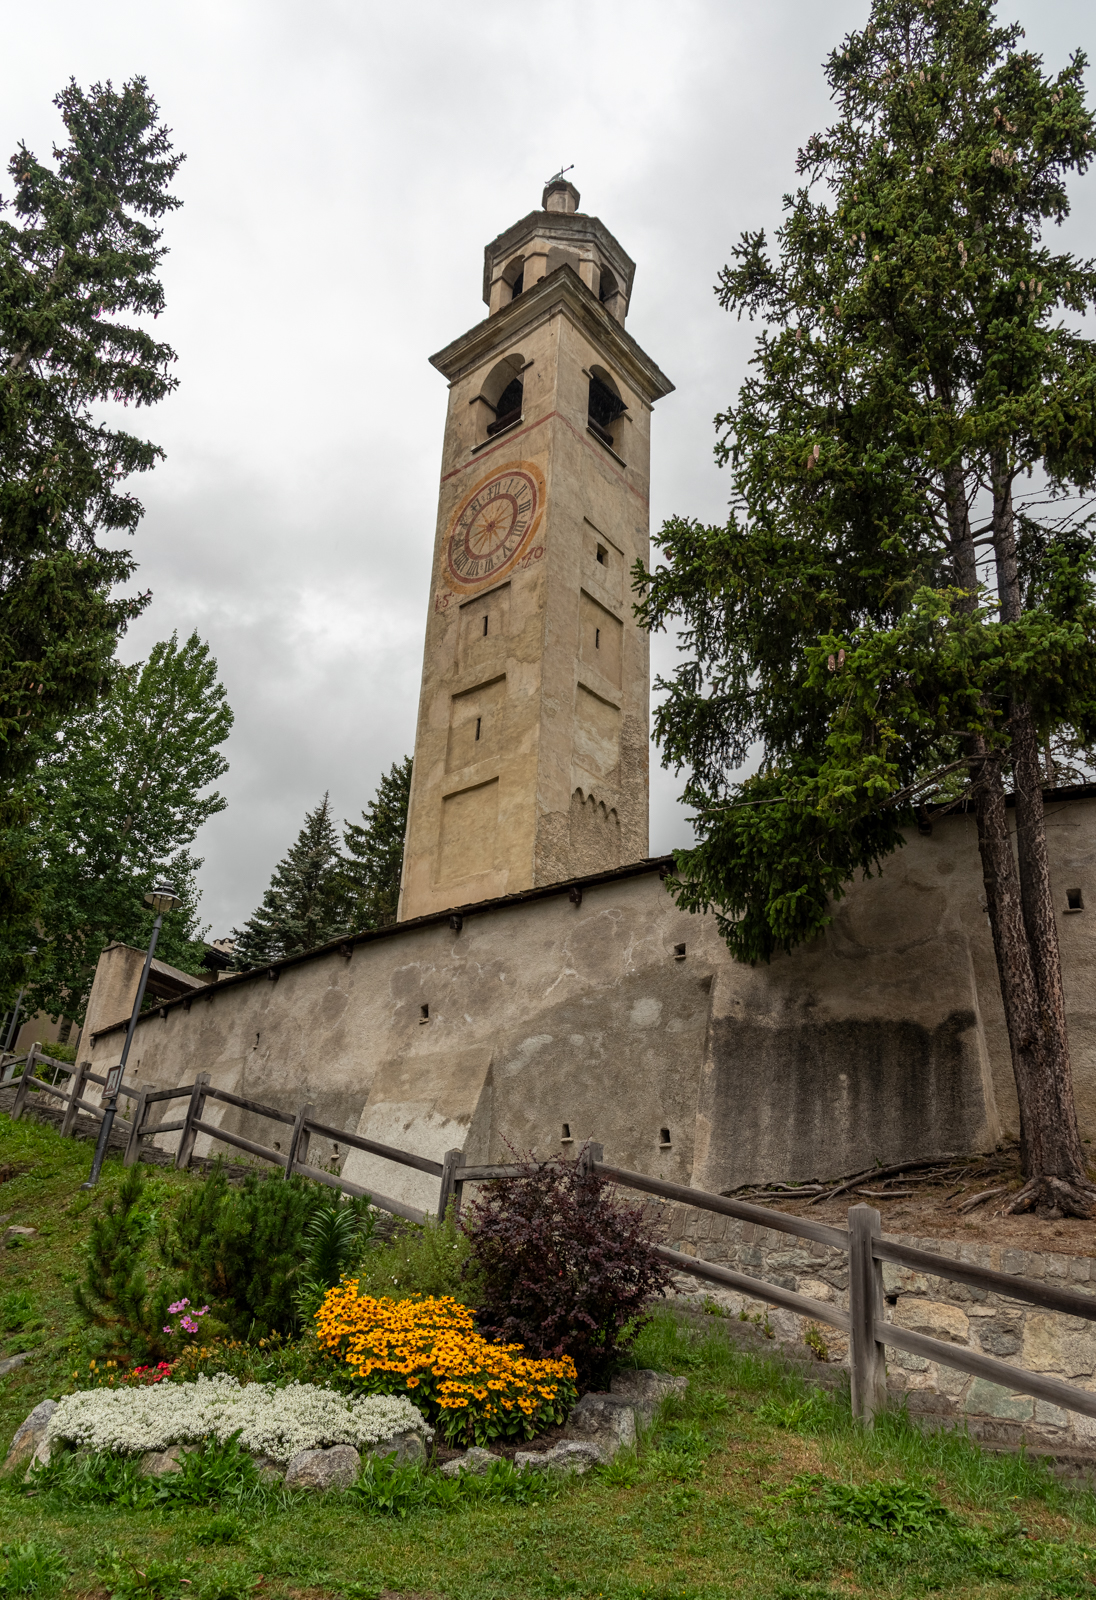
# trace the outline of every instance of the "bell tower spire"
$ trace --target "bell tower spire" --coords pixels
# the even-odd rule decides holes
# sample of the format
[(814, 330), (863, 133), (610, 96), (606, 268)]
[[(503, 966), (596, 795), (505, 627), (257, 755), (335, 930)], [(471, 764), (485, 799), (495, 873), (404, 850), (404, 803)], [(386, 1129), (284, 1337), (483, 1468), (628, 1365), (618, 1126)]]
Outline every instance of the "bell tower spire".
[(483, 294), (489, 316), (430, 359), (450, 385), (399, 920), (624, 865), (648, 853), (649, 652), (647, 634), (633, 621), (629, 571), (649, 554), (649, 456), (651, 407), (674, 387), (624, 328), (636, 266), (598, 218), (581, 213), (578, 190), (560, 173), (544, 187), (541, 205), (485, 248)]

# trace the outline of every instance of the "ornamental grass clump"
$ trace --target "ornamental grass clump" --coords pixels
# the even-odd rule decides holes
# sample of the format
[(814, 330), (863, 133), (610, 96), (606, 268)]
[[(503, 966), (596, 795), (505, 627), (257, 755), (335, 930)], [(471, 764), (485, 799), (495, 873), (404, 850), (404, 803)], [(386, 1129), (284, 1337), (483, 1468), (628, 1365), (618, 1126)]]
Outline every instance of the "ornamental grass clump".
[(472, 1310), (449, 1297), (397, 1301), (360, 1294), (358, 1280), (347, 1280), (327, 1294), (315, 1318), (320, 1347), (345, 1363), (359, 1385), (372, 1394), (406, 1394), (434, 1418), (448, 1441), (482, 1444), (497, 1438), (533, 1437), (551, 1425), (563, 1424), (577, 1397), (575, 1366), (568, 1356), (544, 1361), (525, 1357), (519, 1344), (493, 1344), (475, 1331)]

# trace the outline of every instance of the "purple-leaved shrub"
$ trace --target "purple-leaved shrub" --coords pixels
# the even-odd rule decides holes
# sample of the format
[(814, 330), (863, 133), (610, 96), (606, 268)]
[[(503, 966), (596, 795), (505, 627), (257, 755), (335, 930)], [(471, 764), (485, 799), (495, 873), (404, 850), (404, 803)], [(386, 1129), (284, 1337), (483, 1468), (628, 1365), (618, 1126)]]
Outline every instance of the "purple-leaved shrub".
[(652, 1235), (641, 1205), (625, 1203), (615, 1196), (607, 1183), (578, 1163), (528, 1158), (522, 1176), (492, 1181), (468, 1208), (464, 1225), (471, 1247), (468, 1271), (476, 1278), (476, 1325), (489, 1338), (523, 1344), (529, 1356), (550, 1357), (569, 1354), (577, 1366), (580, 1390), (596, 1389), (628, 1350), (646, 1319), (647, 1304), (669, 1287), (670, 1269), (654, 1252)]

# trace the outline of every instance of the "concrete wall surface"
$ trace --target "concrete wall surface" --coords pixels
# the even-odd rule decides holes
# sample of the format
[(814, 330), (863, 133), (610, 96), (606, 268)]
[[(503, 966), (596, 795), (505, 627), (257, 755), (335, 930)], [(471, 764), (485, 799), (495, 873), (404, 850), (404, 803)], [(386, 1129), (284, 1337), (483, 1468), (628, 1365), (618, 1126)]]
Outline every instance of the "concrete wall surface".
[[(1088, 1390), (1096, 1390), (1096, 1324), (883, 1262), (887, 1321), (995, 1357), (1031, 1372), (1056, 1377)], [(1014, 1446), (1022, 1442), (1056, 1452), (1096, 1449), (1096, 1420), (934, 1362), (889, 1347), (886, 1353), (888, 1391), (916, 1417), (940, 1425), (962, 1425), (987, 1442)], [(682, 1206), (651, 1209), (667, 1242), (676, 1249), (845, 1309), (848, 1305), (847, 1255), (842, 1251), (737, 1220)], [(1087, 1258), (886, 1233), (886, 1238), (975, 1265), (1096, 1294), (1096, 1263)], [(677, 1294), (724, 1315), (756, 1320), (777, 1344), (800, 1342), (811, 1321), (765, 1301), (718, 1287), (683, 1273), (677, 1277)], [(817, 1323), (832, 1363), (848, 1365), (848, 1338), (837, 1329)]]
[[(753, 968), (732, 962), (712, 917), (680, 912), (662, 882), (658, 862), (630, 875), (585, 880), (577, 905), (567, 884), (517, 900), (467, 908), (458, 932), (443, 915), (393, 927), (254, 973), (229, 978), (148, 1014), (138, 1023), (129, 1081), (169, 1088), (208, 1070), (214, 1085), (288, 1111), (309, 1100), (326, 1123), (440, 1160), (446, 1149), (466, 1146), (473, 1160), (508, 1160), (512, 1151), (573, 1154), (591, 1137), (623, 1165), (718, 1192), (747, 1182), (846, 1174), (870, 1164), (989, 1147), (1003, 1130), (1017, 1131), (1015, 1101), (972, 819), (959, 815), (935, 821), (931, 836), (914, 835), (877, 878), (851, 885), (823, 936), (796, 953)], [(1066, 891), (1080, 887), (1091, 906), (1096, 800), (1082, 797), (1050, 807), (1048, 822), (1082, 1133), (1096, 1138), (1096, 1029), (1093, 1025), (1094, 912), (1066, 913)], [(345, 1175), (424, 1208), (434, 1201), (434, 1179), (354, 1155)], [(269, 1123), (213, 1103), (206, 1116), (265, 1144), (284, 1135)], [(99, 1070), (117, 1058), (120, 1036), (98, 1032), (90, 1055)], [(332, 1141), (316, 1140), (312, 1156), (319, 1164), (347, 1157)]]

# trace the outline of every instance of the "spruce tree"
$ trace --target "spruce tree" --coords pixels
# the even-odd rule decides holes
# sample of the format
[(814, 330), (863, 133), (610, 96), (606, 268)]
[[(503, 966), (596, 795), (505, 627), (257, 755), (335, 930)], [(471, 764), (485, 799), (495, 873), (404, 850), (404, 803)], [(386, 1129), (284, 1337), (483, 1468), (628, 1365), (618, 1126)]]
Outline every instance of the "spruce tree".
[[(654, 724), (667, 763), (691, 769), (684, 797), (696, 808), (699, 845), (678, 853), (680, 904), (715, 909), (732, 952), (752, 962), (818, 934), (847, 883), (900, 847), (913, 808), (934, 800), (973, 812), (1017, 1088), (1025, 1186), (1010, 1208), (1086, 1214), (1095, 1203), (1075, 1111), (1041, 791), (1048, 740), (1087, 753), (1096, 739), (1096, 543), (1082, 498), (1096, 476), (1096, 348), (1079, 323), (1096, 299), (1094, 266), (1048, 248), (1042, 230), (1068, 215), (1067, 180), (1087, 170), (1095, 143), (1079, 52), (1056, 74), (1020, 45), (1021, 29), (997, 25), (987, 0), (873, 0), (868, 26), (847, 38), (825, 65), (839, 119), (799, 153), (803, 187), (787, 198), (774, 256), (761, 232), (744, 235), (720, 281), (721, 303), (764, 323), (739, 400), (719, 420), (718, 458), (732, 469), (732, 514), (722, 528), (673, 518), (657, 540), (668, 564), (654, 572), (639, 610), (650, 627), (681, 621), (684, 653)], [(741, 782), (731, 774), (760, 745), (761, 771)], [(1015, 855), (1004, 808), (1010, 789), (1015, 801)]]
[(180, 163), (144, 78), (136, 77), (116, 92), (108, 81), (84, 92), (73, 80), (55, 99), (68, 135), (48, 166), (22, 144), (8, 166), (15, 192), (0, 200), (0, 989), (17, 986), (26, 975), (21, 956), (25, 944), (16, 923), (34, 912), (37, 882), (26, 833), (37, 813), (33, 788), (25, 785), (41, 736), (68, 716), (91, 705), (110, 682), (110, 664), (118, 637), (149, 597), (117, 593), (136, 567), (119, 536), (134, 531), (143, 511), (126, 480), (151, 469), (164, 453), (159, 447), (102, 420), (102, 406), (111, 401), (136, 406), (153, 404), (175, 389), (174, 352), (142, 324), (162, 311), (165, 299), (157, 271), (165, 252), (155, 222), (181, 203), (167, 192)]
[(344, 831), (345, 871), (352, 926), (358, 930), (375, 929), (395, 921), (399, 898), (413, 759), (409, 755), (382, 776), (376, 795), (362, 814), (362, 824), (346, 822)]
[(240, 971), (316, 948), (348, 930), (347, 903), (337, 836), (328, 796), (326, 792), (320, 804), (307, 815), (296, 841), (278, 865), (259, 907), (242, 929), (233, 929), (235, 967)]

